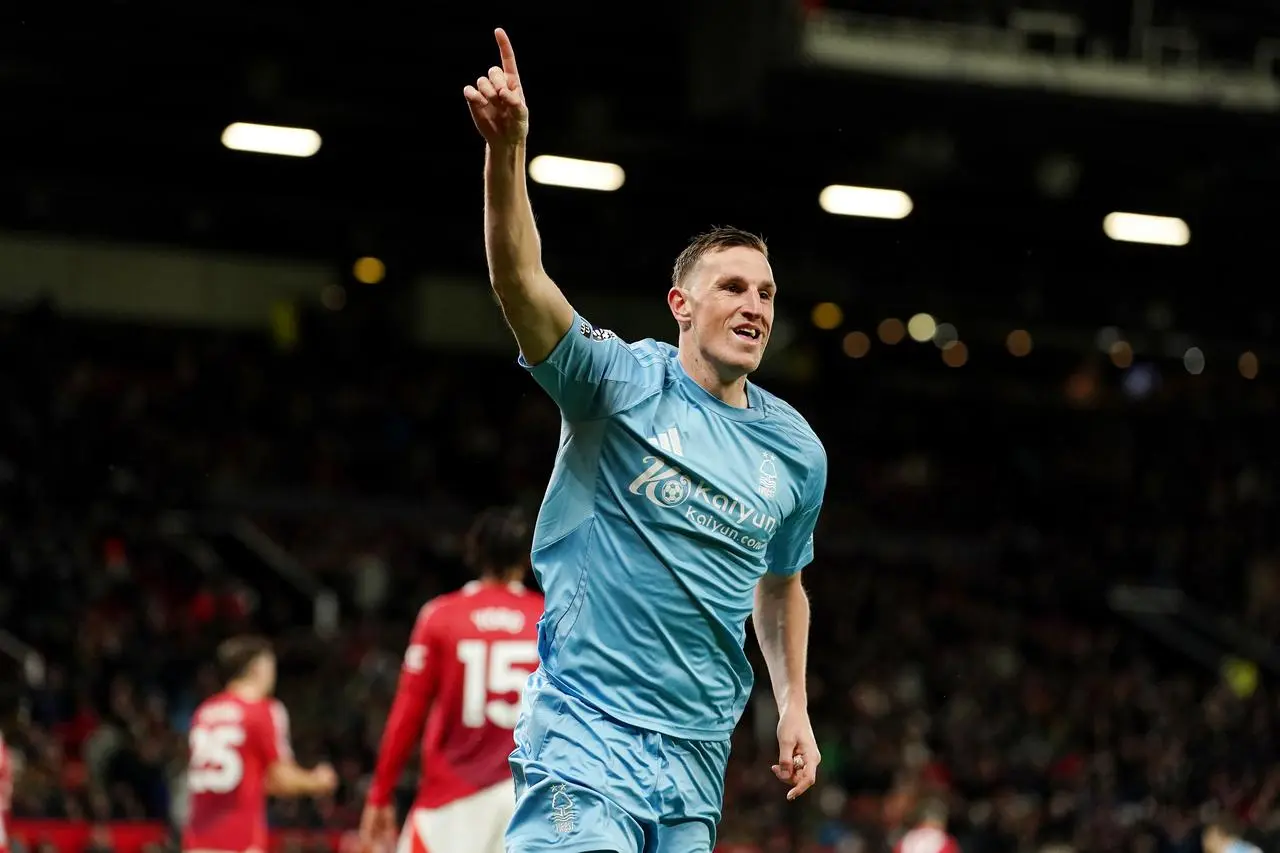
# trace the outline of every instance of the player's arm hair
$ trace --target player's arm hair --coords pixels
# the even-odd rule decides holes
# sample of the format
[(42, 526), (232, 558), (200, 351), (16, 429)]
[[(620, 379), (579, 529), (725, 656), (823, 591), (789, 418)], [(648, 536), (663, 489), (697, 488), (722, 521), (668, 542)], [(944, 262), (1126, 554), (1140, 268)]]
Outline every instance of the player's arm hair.
[(526, 362), (535, 365), (546, 359), (572, 325), (574, 313), (567, 299), (543, 267), (541, 245), (528, 194), (526, 171), (527, 150), (524, 144), (496, 148), (487, 146), (485, 176), (485, 241), (491, 284)]
[(292, 760), (279, 760), (271, 764), (266, 775), (266, 790), (269, 795), (279, 797), (305, 797), (324, 793), (325, 789), (314, 770), (305, 769)]
[(792, 706), (807, 707), (806, 669), (810, 614), (809, 602), (801, 582), (801, 572), (787, 576), (766, 573), (757, 586), (753, 614), (755, 632), (766, 663), (777, 705), (780, 711)]

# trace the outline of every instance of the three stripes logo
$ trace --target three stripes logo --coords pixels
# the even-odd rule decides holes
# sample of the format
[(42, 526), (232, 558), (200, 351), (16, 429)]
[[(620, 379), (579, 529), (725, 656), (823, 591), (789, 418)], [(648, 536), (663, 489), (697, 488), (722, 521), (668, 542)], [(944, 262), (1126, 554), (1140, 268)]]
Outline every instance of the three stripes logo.
[(649, 438), (650, 443), (656, 445), (665, 452), (677, 456), (683, 457), (683, 451), (680, 436), (678, 431), (674, 426), (654, 436)]
[[(643, 461), (649, 467), (633, 480), (628, 487), (631, 493), (644, 496), (655, 505), (663, 507), (673, 507), (683, 503), (693, 492), (693, 484), (684, 472), (668, 463), (665, 459), (657, 456), (646, 456)], [(666, 456), (683, 457), (683, 449), (679, 431), (673, 427), (648, 438), (649, 443), (661, 449)]]

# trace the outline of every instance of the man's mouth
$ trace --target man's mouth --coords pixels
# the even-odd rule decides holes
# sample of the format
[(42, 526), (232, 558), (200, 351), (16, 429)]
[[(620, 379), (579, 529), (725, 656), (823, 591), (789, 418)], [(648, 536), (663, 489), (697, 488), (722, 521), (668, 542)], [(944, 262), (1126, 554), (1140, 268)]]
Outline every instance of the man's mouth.
[(752, 326), (740, 326), (733, 329), (734, 333), (740, 337), (750, 340), (759, 340), (762, 336), (761, 330)]

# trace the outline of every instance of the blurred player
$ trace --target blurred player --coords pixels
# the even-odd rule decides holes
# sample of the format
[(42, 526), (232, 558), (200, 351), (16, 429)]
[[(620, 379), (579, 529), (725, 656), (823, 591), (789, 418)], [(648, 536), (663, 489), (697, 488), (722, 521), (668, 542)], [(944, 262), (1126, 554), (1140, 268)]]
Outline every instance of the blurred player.
[(1243, 829), (1239, 822), (1229, 816), (1223, 816), (1208, 823), (1202, 834), (1202, 845), (1204, 853), (1262, 853), (1260, 848), (1242, 839)]
[(958, 843), (947, 831), (947, 810), (943, 804), (932, 799), (922, 804), (917, 810), (916, 818), (912, 829), (905, 833), (894, 847), (894, 853), (961, 853)]
[(249, 636), (226, 640), (218, 649), (218, 663), (227, 680), (225, 690), (204, 701), (195, 711), (189, 736), (190, 755), (186, 782), (190, 803), (182, 840), (183, 851), (222, 851), (236, 853), (267, 850), (266, 796), (318, 796), (333, 792), (338, 782), (333, 768), (325, 763), (307, 771), (296, 764), (290, 747), (288, 717), (283, 705), (272, 698), (276, 680), (276, 658), (268, 640)]
[(410, 638), (394, 703), (385, 730), (360, 829), (365, 848), (387, 849), (395, 839), (394, 789), (411, 749), (421, 735), (421, 779), (417, 795), (400, 837), (400, 853), (503, 853), (503, 834), (515, 803), (509, 762), (522, 688), (537, 663), (536, 624), (543, 611), (543, 596), (523, 588), (532, 530), (524, 514), (517, 509), (495, 508), (479, 514), (467, 536), (466, 563), (481, 577), (457, 592), (438, 597), (422, 608)]
[(717, 229), (694, 240), (677, 259), (666, 301), (679, 329), (679, 349), (652, 339), (628, 344), (578, 315), (544, 268), (526, 181), (528, 108), (510, 40), (496, 30), (502, 65), (463, 89), (474, 123), (486, 142), (485, 229), (491, 283), (519, 346), (522, 362), (562, 411), (561, 445), (536, 528), (531, 563), (548, 599), (539, 632), (540, 669), (528, 682), (512, 760), (518, 801), (506, 841), (512, 853), (603, 851), (705, 853), (713, 848), (731, 736), (752, 691), (753, 674), (744, 649), (747, 616), (752, 614), (779, 710), (777, 774), (792, 800), (812, 786), (820, 757), (808, 715), (805, 671), (810, 608), (799, 575), (813, 557), (812, 535), (826, 489), (827, 461), (821, 442), (794, 408), (746, 380), (760, 364), (773, 325), (776, 287), (763, 240), (738, 229)]

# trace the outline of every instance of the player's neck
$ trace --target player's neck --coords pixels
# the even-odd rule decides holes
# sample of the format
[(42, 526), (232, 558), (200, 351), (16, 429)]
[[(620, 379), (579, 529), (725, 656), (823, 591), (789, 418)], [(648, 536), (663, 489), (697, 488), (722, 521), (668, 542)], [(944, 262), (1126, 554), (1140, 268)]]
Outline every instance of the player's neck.
[(746, 374), (726, 379), (721, 375), (718, 369), (692, 347), (682, 345), (679, 349), (679, 359), (684, 370), (691, 379), (715, 398), (731, 406), (744, 409), (749, 407), (749, 400), (746, 388), (747, 378)]
[(259, 701), (265, 698), (265, 691), (251, 682), (241, 680), (229, 682), (226, 687), (227, 692), (245, 701), (254, 702)]
[(514, 584), (522, 584), (523, 574), (519, 574), (513, 573), (506, 575), (495, 573), (484, 573), (477, 579), (482, 586), (489, 587), (499, 587), (510, 586)]

